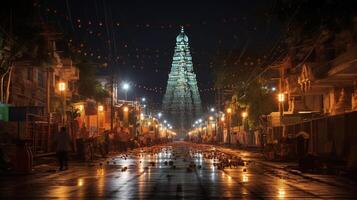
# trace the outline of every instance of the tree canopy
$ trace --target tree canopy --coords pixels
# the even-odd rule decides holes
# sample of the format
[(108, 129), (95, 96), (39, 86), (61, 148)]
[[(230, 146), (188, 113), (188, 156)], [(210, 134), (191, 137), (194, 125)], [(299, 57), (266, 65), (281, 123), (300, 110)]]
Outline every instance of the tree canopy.
[(217, 66), (215, 69), (215, 88), (225, 88), (227, 87), (232, 88), (233, 94), (232, 102), (230, 101), (231, 106), (237, 110), (237, 118), (241, 118), (241, 111), (248, 110), (248, 119), (251, 125), (257, 125), (259, 122), (259, 118), (261, 115), (268, 114), (276, 109), (276, 105), (275, 98), (276, 94), (271, 91), (268, 86), (270, 81), (271, 74), (265, 72), (264, 76), (259, 76), (258, 73), (265, 67), (260, 59), (255, 55), (251, 53), (246, 55), (244, 61), (240, 61), (238, 58), (239, 54), (233, 51), (233, 53), (229, 56), (225, 56), (216, 58), (217, 62)]
[(90, 98), (95, 100), (99, 102), (103, 102), (108, 96), (109, 98), (109, 94), (96, 79), (97, 66), (89, 61), (82, 58), (77, 58), (76, 60), (78, 69), (80, 70), (79, 83), (78, 82), (79, 95), (84, 98)]

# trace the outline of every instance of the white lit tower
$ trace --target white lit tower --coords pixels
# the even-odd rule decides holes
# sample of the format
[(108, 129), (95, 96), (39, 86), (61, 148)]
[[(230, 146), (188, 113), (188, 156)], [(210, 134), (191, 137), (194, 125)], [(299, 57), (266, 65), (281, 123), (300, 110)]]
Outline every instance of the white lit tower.
[(189, 129), (194, 119), (200, 116), (202, 111), (201, 105), (201, 101), (200, 96), (197, 85), (196, 75), (193, 70), (193, 66), (192, 59), (189, 48), (188, 39), (187, 35), (184, 33), (184, 29), (185, 28), (181, 27), (181, 32), (176, 38), (176, 45), (174, 53), (173, 58), (170, 74), (169, 74), (167, 86), (163, 101), (163, 109), (166, 115), (170, 121), (174, 124), (174, 128), (178, 130), (179, 134), (185, 134), (185, 131)]

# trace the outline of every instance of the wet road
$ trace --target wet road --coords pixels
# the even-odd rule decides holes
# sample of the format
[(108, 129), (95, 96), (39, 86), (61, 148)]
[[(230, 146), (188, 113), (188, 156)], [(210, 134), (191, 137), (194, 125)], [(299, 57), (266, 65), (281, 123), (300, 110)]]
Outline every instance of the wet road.
[[(246, 199), (296, 199), (300, 198), (311, 199), (357, 199), (356, 184), (335, 179), (337, 184), (323, 183), (262, 165), (249, 159), (249, 155), (241, 155), (242, 160), (238, 157), (233, 157), (223, 153), (217, 148), (205, 145), (195, 145), (179, 142), (168, 146), (154, 147), (149, 149), (135, 150), (125, 155), (120, 155), (92, 164), (72, 163), (71, 169), (63, 172), (44, 172), (26, 176), (0, 176), (0, 199), (47, 199), (51, 198), (66, 199), (195, 199), (214, 199), (223, 198)], [(237, 163), (231, 167), (222, 168), (222, 164), (224, 159)]]

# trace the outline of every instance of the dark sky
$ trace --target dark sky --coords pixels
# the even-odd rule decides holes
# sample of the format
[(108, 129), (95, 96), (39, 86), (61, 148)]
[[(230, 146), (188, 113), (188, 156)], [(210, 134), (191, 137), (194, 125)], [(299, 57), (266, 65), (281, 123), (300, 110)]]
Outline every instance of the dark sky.
[(213, 104), (214, 91), (210, 90), (213, 86), (213, 69), (219, 64), (214, 61), (217, 57), (234, 52), (240, 51), (246, 47), (247, 52), (254, 52), (262, 55), (271, 48), (274, 42), (280, 38), (280, 32), (279, 25), (271, 14), (271, 10), (274, 5), (274, 1), (261, 0), (237, 1), (168, 1), (164, 3), (157, 1), (130, 1), (126, 2), (117, 0), (54, 0), (41, 3), (44, 18), (56, 24), (71, 36), (72, 43), (82, 54), (100, 63), (108, 63), (109, 67), (100, 73), (108, 74), (114, 71), (118, 74), (120, 81), (126, 80), (131, 82), (132, 88), (128, 94), (130, 98), (145, 96), (152, 102), (160, 103), (166, 86), (167, 77), (170, 69), (175, 43), (175, 39), (180, 29), (180, 25), (185, 25), (185, 31), (189, 38), (194, 67), (198, 80), (198, 84), (204, 105)]

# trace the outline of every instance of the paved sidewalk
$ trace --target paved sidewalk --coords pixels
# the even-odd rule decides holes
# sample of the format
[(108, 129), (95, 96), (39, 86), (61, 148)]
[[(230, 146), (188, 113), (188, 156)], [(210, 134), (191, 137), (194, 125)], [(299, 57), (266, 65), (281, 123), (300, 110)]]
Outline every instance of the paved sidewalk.
[(264, 158), (262, 154), (257, 152), (251, 152), (246, 150), (242, 150), (225, 147), (217, 147), (217, 150), (221, 151), (225, 153), (241, 157), (245, 160), (249, 161), (253, 161), (256, 163), (272, 168), (279, 170), (285, 171), (295, 175), (303, 177), (303, 178), (335, 186), (343, 186), (347, 183), (348, 184), (356, 184), (356, 182), (352, 180), (345, 177), (340, 176), (323, 174), (319, 174), (305, 173), (298, 170), (298, 163), (294, 162), (277, 162), (264, 160)]

